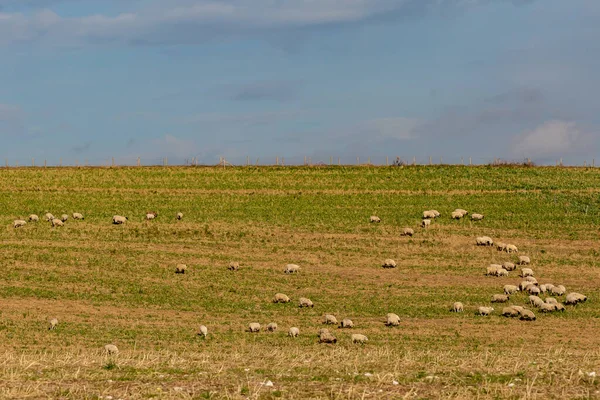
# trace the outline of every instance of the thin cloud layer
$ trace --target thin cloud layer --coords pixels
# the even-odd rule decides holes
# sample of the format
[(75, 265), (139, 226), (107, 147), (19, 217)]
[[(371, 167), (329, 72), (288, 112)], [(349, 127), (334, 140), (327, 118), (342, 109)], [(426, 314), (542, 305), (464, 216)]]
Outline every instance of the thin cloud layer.
[(534, 159), (539, 158), (543, 159), (549, 157), (559, 157), (571, 154), (582, 149), (585, 137), (575, 122), (556, 120), (551, 120), (531, 130), (523, 132), (516, 140), (514, 147), (514, 153), (520, 157), (529, 157)]

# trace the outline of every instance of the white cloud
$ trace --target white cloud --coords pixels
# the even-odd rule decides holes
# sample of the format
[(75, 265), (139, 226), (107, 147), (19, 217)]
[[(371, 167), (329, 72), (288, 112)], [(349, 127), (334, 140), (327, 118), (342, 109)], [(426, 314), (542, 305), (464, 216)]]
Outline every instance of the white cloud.
[(576, 123), (559, 120), (550, 120), (532, 130), (526, 131), (517, 137), (513, 149), (515, 154), (520, 157), (541, 158), (553, 156), (561, 156), (566, 155), (581, 149), (585, 141), (585, 135), (581, 132)]

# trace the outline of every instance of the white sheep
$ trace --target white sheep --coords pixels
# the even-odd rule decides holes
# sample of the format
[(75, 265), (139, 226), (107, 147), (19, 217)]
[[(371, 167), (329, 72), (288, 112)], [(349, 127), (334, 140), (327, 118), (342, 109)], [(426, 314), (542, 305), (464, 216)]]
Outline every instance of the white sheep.
[(526, 276), (528, 277), (524, 277), (524, 281), (526, 281), (536, 285), (538, 285), (538, 282), (536, 278), (532, 276)]
[(555, 304), (544, 303), (539, 306), (540, 311), (545, 313), (548, 312), (552, 312), (556, 310), (556, 308)]
[(471, 220), (475, 221), (479, 221), (483, 219), (484, 219), (484, 215), (477, 213), (475, 213), (471, 215)]
[(431, 226), (431, 220), (427, 219), (426, 219), (422, 221), (421, 226), (422, 228), (426, 228), (430, 226)]
[(63, 220), (62, 222), (61, 220), (56, 218), (51, 221), (52, 227), (60, 227), (64, 226)]
[(339, 328), (354, 328), (354, 324), (352, 320), (346, 318), (341, 321)]
[(494, 242), (493, 241), (490, 237), (486, 236), (476, 237), (476, 244), (479, 246), (493, 246)]
[(73, 219), (80, 220), (84, 220), (84, 218), (83, 214), (76, 212), (75, 211), (72, 215)]
[(313, 302), (310, 299), (302, 297), (299, 300), (299, 306), (300, 308), (307, 307), (314, 307), (314, 306)]
[(585, 295), (575, 292), (573, 292), (566, 295), (565, 302), (566, 305), (575, 305), (579, 303), (587, 301), (587, 297)]
[(297, 273), (299, 272), (300, 268), (298, 265), (294, 264), (287, 264), (284, 270), (284, 273), (288, 274)]
[(451, 311), (454, 312), (463, 312), (464, 310), (464, 306), (462, 302), (455, 302), (452, 307)]
[(232, 271), (236, 271), (239, 270), (240, 266), (239, 262), (235, 261), (231, 261), (229, 264), (228, 269)]
[(298, 337), (300, 332), (298, 327), (290, 327), (288, 331), (288, 336), (293, 337)]
[(248, 327), (248, 331), (254, 333), (259, 332), (261, 328), (260, 323), (254, 322), (252, 323), (250, 323)]
[(124, 224), (128, 219), (128, 217), (126, 217), (122, 216), (116, 215), (112, 217), (113, 224)]
[(327, 331), (324, 331), (320, 333), (319, 338), (319, 342), (322, 343), (335, 343), (338, 341), (337, 340), (333, 334), (331, 332)]
[(455, 209), (454, 212), (459, 213), (464, 217), (464, 216), (468, 215), (468, 211), (467, 211), (463, 209)]
[(530, 284), (526, 286), (525, 291), (532, 295), (537, 295), (541, 294), (541, 290), (534, 284)]
[(152, 220), (156, 218), (158, 214), (155, 212), (147, 212), (145, 216), (145, 219), (148, 220)]
[(187, 265), (185, 264), (177, 264), (175, 269), (175, 273), (178, 274), (185, 274), (185, 273), (187, 270)]
[(62, 214), (60, 219), (61, 219), (62, 222), (66, 222), (68, 219), (69, 218), (67, 214)]
[(386, 314), (386, 323), (384, 323), (388, 326), (396, 326), (400, 324), (400, 318), (397, 314), (393, 313), (390, 313)]
[(518, 248), (514, 245), (512, 244), (507, 244), (504, 250), (508, 253), (518, 252)]
[(104, 346), (105, 353), (109, 355), (115, 355), (119, 353), (118, 347), (113, 344), (108, 344)]
[(28, 220), (31, 222), (38, 222), (39, 220), (39, 219), (38, 215), (34, 214), (30, 214), (32, 215), (29, 215)]
[(530, 258), (527, 256), (519, 256), (519, 259), (518, 264), (521, 265), (529, 265), (530, 263)]
[(499, 273), (500, 270), (503, 270), (502, 266), (498, 264), (490, 264), (486, 269), (486, 275), (489, 276), (500, 276)]
[(423, 214), (422, 218), (425, 219), (432, 219), (436, 218), (436, 214), (431, 210), (427, 210), (429, 211), (424, 211)]
[(496, 247), (498, 251), (503, 251), (505, 250), (507, 245), (505, 243), (501, 242), (496, 242)]
[(381, 219), (377, 216), (372, 215), (371, 217), (370, 215), (370, 222), (373, 223), (380, 223), (381, 221)]
[(54, 318), (50, 320), (49, 328), (47, 329), (52, 330), (56, 329), (56, 328), (58, 324), (58, 319), (56, 318)]
[(554, 305), (557, 312), (558, 311), (564, 312), (565, 310), (565, 306), (563, 304), (559, 303), (558, 303)]
[(361, 344), (365, 344), (368, 340), (367, 336), (366, 336), (362, 334), (352, 334), (351, 337), (353, 343)]
[(523, 309), (520, 313), (521, 316), (520, 317), (521, 320), (530, 321), (534, 321), (536, 320), (536, 316), (535, 315), (532, 311), (527, 309)]
[(267, 325), (267, 330), (270, 332), (274, 332), (276, 331), (278, 327), (277, 323), (273, 322), (272, 322)]
[(56, 218), (50, 213), (46, 213), (44, 217), (46, 221), (51, 221)]
[(494, 303), (501, 303), (508, 302), (510, 298), (509, 295), (503, 294), (494, 294), (491, 299), (491, 302)]
[(286, 295), (282, 293), (276, 293), (272, 301), (274, 302), (272, 303), (287, 303), (291, 301), (291, 299)]
[(519, 291), (519, 287), (515, 285), (506, 284), (503, 289), (505, 294), (510, 295), (515, 293)]
[(395, 260), (391, 259), (386, 259), (382, 265), (383, 268), (396, 268), (397, 264), (396, 264)]
[(530, 268), (523, 268), (522, 267), (520, 276), (523, 277), (533, 277), (534, 275), (534, 273), (532, 269)]
[(176, 219), (179, 220), (181, 220), (183, 218), (183, 214), (182, 212), (178, 212), (176, 215)]
[(15, 220), (13, 223), (13, 228), (19, 228), (24, 226), (28, 223), (24, 220)]
[(516, 265), (514, 263), (510, 262), (504, 262), (502, 265), (502, 267), (508, 271), (514, 271), (516, 269)]
[(505, 277), (509, 275), (509, 272), (503, 268), (501, 268), (497, 270), (496, 275), (497, 276), (501, 277), (499, 276)]
[(413, 236), (414, 234), (414, 230), (411, 228), (405, 227), (402, 232), (401, 235), (402, 236)]
[(562, 285), (556, 285), (558, 286), (554, 286), (550, 289), (550, 293), (555, 296), (561, 296), (565, 294), (566, 292), (566, 288)]
[(502, 315), (506, 317), (515, 317), (519, 316), (519, 311), (512, 306), (508, 307), (504, 307), (502, 310)]
[(558, 304), (558, 302), (555, 298), (551, 297), (547, 297), (545, 300), (546, 303), (551, 304)]
[(455, 219), (458, 220), (462, 218), (463, 218), (463, 214), (461, 212), (453, 211), (451, 214), (451, 219)]
[(337, 325), (338, 322), (335, 316), (331, 314), (325, 314), (324, 316), (323, 323), (326, 324)]
[(207, 337), (208, 331), (207, 327), (204, 325), (200, 325), (199, 329), (197, 334), (203, 336), (205, 338)]
[(530, 304), (531, 304), (537, 307), (540, 307), (544, 302), (541, 298), (535, 295), (531, 295), (528, 297)]
[(484, 316), (489, 316), (494, 310), (494, 308), (492, 307), (491, 307), (482, 306), (478, 307), (478, 314)]
[(433, 214), (435, 219), (436, 218), (440, 217), (441, 214), (436, 210), (432, 209), (434, 210), (430, 210)]

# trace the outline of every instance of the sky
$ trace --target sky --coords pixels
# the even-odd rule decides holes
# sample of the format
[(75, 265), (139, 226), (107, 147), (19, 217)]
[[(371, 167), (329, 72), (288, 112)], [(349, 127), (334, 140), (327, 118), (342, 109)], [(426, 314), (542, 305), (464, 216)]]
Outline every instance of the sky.
[(470, 158), (476, 164), (497, 160), (520, 161), (528, 158), (539, 164), (555, 164), (558, 159), (571, 166), (600, 160), (600, 0), (55, 0), (0, 0), (0, 164), (24, 165), (48, 163), (105, 165), (114, 158), (117, 164), (160, 164), (165, 156), (170, 164), (183, 164), (195, 158), (200, 164), (217, 164), (222, 156), (236, 166), (247, 162), (269, 164), (283, 157), (286, 164), (302, 163), (307, 156), (314, 163), (331, 161), (384, 163), (399, 157), (406, 161), (457, 163)]

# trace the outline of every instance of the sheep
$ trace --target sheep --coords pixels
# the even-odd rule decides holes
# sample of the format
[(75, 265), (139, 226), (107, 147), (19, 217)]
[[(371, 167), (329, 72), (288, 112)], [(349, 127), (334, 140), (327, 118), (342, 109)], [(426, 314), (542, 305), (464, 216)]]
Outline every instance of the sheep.
[(128, 217), (126, 217), (122, 216), (116, 215), (112, 217), (113, 224), (124, 224), (128, 219)]
[(558, 302), (555, 298), (551, 297), (547, 297), (545, 300), (546, 303), (551, 304), (558, 304)]
[(382, 265), (383, 268), (396, 268), (397, 264), (396, 264), (395, 260), (391, 259), (386, 259)]
[(208, 331), (207, 327), (204, 325), (200, 325), (199, 329), (197, 334), (203, 336), (205, 338), (207, 337)]
[(307, 307), (314, 307), (314, 306), (313, 302), (310, 299), (302, 297), (299, 300), (299, 306), (300, 308)]
[(327, 328), (320, 328), (318, 332), (317, 336), (319, 336), (324, 333), (330, 333), (330, 330)]
[(354, 328), (354, 324), (352, 320), (346, 318), (342, 320), (339, 326), (339, 328)]
[(28, 216), (28, 220), (31, 222), (39, 222), (39, 218), (38, 215), (34, 214), (32, 214)]
[(565, 294), (566, 292), (566, 288), (562, 285), (559, 285), (555, 286), (550, 289), (550, 293), (555, 296), (561, 296)]
[(51, 221), (56, 218), (50, 213), (46, 213), (44, 217), (45, 220), (47, 221)]
[(158, 212), (147, 212), (145, 216), (145, 219), (148, 220), (152, 220), (156, 218), (158, 214), (156, 213)]
[(365, 344), (368, 340), (367, 336), (366, 336), (362, 334), (352, 334), (351, 337), (353, 343), (360, 344)]
[(544, 302), (541, 298), (535, 295), (530, 295), (528, 298), (531, 305), (533, 305), (537, 307), (540, 307)]
[(451, 219), (461, 220), (459, 219), (463, 218), (463, 214), (460, 212), (453, 211), (451, 214)]
[(504, 249), (507, 253), (518, 252), (518, 248), (515, 245), (511, 244), (507, 244)]
[(455, 209), (454, 212), (456, 213), (460, 213), (463, 217), (467, 215), (468, 215), (468, 211), (467, 211), (463, 209)]
[(462, 302), (455, 302), (452, 307), (451, 311), (454, 312), (463, 312), (464, 310), (464, 306)]
[(370, 223), (380, 223), (381, 221), (381, 219), (377, 216), (372, 215), (371, 217), (370, 215)]
[(491, 264), (487, 267), (486, 271), (486, 275), (489, 276), (508, 276), (508, 271), (505, 270), (501, 265), (497, 264)]
[(414, 234), (414, 230), (412, 228), (406, 227), (402, 230), (401, 236), (411, 236), (411, 238)]
[(248, 327), (248, 332), (254, 333), (259, 332), (261, 328), (260, 323), (254, 322), (252, 323), (250, 323)]
[(294, 264), (287, 264), (284, 270), (284, 273), (288, 274), (297, 273), (299, 272), (300, 268), (298, 265)]
[(13, 228), (19, 228), (24, 226), (28, 223), (26, 221), (22, 220), (15, 220), (13, 223)]
[(519, 291), (519, 287), (515, 285), (512, 285), (506, 284), (503, 289), (505, 294), (510, 295), (515, 293)]
[(299, 333), (300, 333), (299, 328), (295, 327), (290, 327), (288, 331), (288, 336), (293, 337), (298, 337)]
[(538, 285), (538, 282), (536, 278), (532, 276), (526, 276), (525, 278), (524, 276), (524, 281), (526, 281), (535, 285)]
[(108, 344), (104, 346), (105, 353), (109, 355), (115, 355), (119, 353), (118, 347), (113, 344)]
[(534, 273), (532, 269), (528, 268), (523, 268), (522, 267), (520, 276), (523, 277), (533, 277), (534, 275)]
[(433, 214), (435, 219), (436, 218), (437, 218), (441, 216), (441, 214), (436, 210), (430, 210)]
[(436, 218), (436, 214), (431, 210), (427, 210), (429, 211), (424, 211), (423, 214), (422, 218), (425, 219), (432, 219)]
[(274, 297), (273, 298), (273, 303), (287, 303), (291, 301), (291, 299), (286, 295), (282, 293), (276, 293)]
[(503, 268), (497, 269), (496, 276), (508, 276), (509, 274), (509, 272)]
[(267, 330), (270, 332), (274, 332), (276, 331), (278, 327), (277, 323), (273, 322), (272, 322), (267, 325)]
[(515, 317), (519, 316), (519, 311), (513, 307), (512, 306), (510, 307), (504, 307), (502, 310), (502, 315), (506, 317)]
[(509, 301), (509, 295), (503, 294), (494, 294), (491, 299), (491, 302), (494, 303), (503, 303)]
[(232, 261), (229, 263), (228, 270), (235, 271), (239, 270), (240, 266), (239, 262), (236, 261)]
[(548, 312), (552, 312), (556, 310), (556, 308), (555, 304), (543, 303), (544, 304), (540, 304), (539, 308), (541, 312), (545, 312), (544, 313)]
[(338, 341), (337, 340), (334, 335), (330, 332), (329, 331), (325, 331), (319, 334), (319, 343), (335, 343)]
[(496, 245), (497, 250), (499, 251), (503, 251), (505, 250), (507, 245), (505, 243), (501, 242), (497, 242)]
[(534, 284), (528, 284), (530, 285), (526, 286), (525, 291), (532, 295), (537, 295), (541, 294), (541, 290)]
[(478, 314), (484, 316), (489, 316), (494, 310), (494, 308), (493, 307), (489, 307), (481, 306), (479, 307), (478, 308)]
[(546, 283), (546, 284), (540, 286), (545, 286), (545, 291), (550, 292), (552, 288), (556, 287), (554, 285), (550, 283)]
[(527, 256), (519, 256), (518, 266), (519, 265), (529, 265), (530, 263), (530, 258)]
[(475, 221), (479, 221), (483, 219), (484, 219), (484, 215), (476, 213), (475, 213), (471, 215), (471, 220)]
[(64, 226), (63, 220), (62, 222), (61, 220), (56, 218), (51, 221), (52, 227), (60, 227)]
[(325, 314), (324, 316), (323, 323), (326, 324), (337, 325), (338, 322), (335, 316), (331, 314)]
[(431, 224), (431, 220), (427, 219), (426, 219), (422, 221), (421, 226), (422, 228), (426, 228), (430, 226)]
[(81, 213), (75, 212), (72, 215), (73, 219), (78, 220), (84, 220), (84, 217)]
[(185, 264), (177, 264), (175, 269), (175, 273), (178, 274), (185, 274), (185, 273), (187, 270), (187, 265)]
[(566, 305), (575, 305), (579, 303), (587, 301), (587, 297), (584, 295), (579, 293), (573, 292), (566, 295), (565, 302)]
[(61, 219), (62, 222), (66, 222), (68, 219), (69, 218), (67, 214), (62, 214), (60, 219)]
[(532, 311), (527, 309), (523, 309), (520, 313), (520, 320), (530, 321), (534, 321), (536, 320), (536, 316), (535, 315)]
[(494, 242), (493, 241), (490, 237), (486, 236), (476, 237), (476, 244), (479, 246), (493, 246)]
[(179, 220), (181, 220), (183, 218), (183, 214), (182, 212), (178, 212), (176, 215), (176, 219)]
[(385, 325), (390, 326), (398, 326), (400, 323), (400, 318), (397, 314), (393, 313), (388, 313), (386, 316), (386, 321)]
[(54, 318), (50, 320), (49, 327), (48, 329), (51, 330), (57, 329), (56, 328), (58, 324), (58, 319), (56, 318)]
[(504, 262), (502, 265), (502, 267), (508, 271), (512, 271), (516, 269), (516, 267), (514, 263), (510, 262)]
[(557, 312), (558, 311), (564, 312), (565, 310), (565, 306), (563, 304), (559, 303), (558, 303), (554, 305)]
[(514, 305), (511, 307), (513, 308), (519, 312), (520, 313), (524, 308), (525, 307)]

